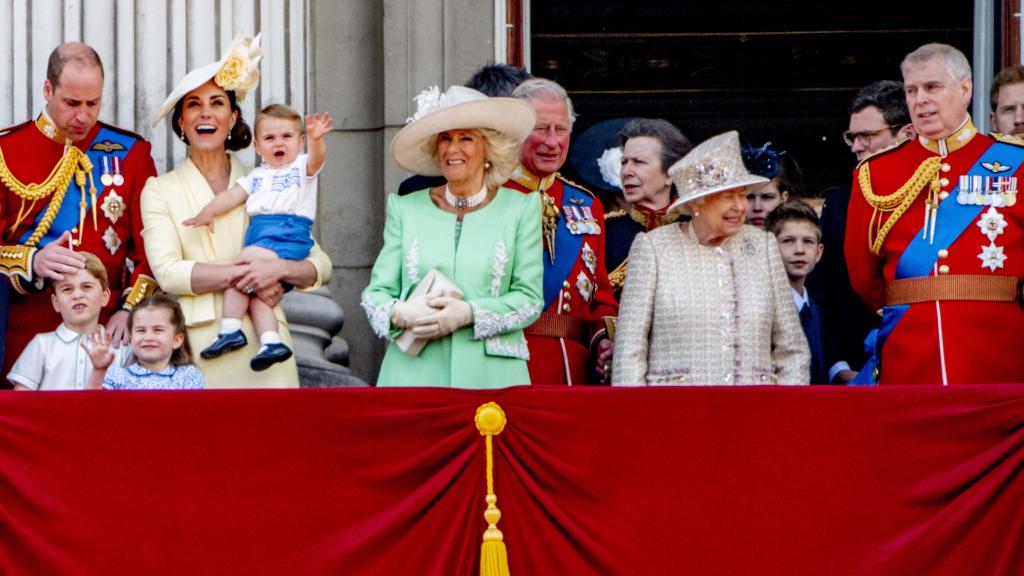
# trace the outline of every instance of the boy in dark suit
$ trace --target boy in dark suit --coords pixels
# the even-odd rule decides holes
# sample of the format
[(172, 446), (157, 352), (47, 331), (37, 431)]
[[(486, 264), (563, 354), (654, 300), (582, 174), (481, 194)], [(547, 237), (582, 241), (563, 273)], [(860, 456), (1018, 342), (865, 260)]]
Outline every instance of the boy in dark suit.
[(811, 384), (829, 384), (836, 373), (850, 367), (844, 362), (831, 363), (828, 359), (832, 354), (826, 352), (828, 338), (823, 330), (821, 310), (805, 288), (806, 278), (821, 259), (824, 249), (821, 240), (820, 221), (814, 209), (807, 203), (794, 199), (782, 203), (769, 214), (765, 222), (765, 228), (776, 236), (791, 287), (793, 297), (811, 353)]

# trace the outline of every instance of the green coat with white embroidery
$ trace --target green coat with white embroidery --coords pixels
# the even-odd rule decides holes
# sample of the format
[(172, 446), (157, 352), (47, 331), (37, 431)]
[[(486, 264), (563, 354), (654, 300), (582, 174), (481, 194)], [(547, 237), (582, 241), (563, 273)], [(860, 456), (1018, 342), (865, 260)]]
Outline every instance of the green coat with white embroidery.
[[(537, 193), (526, 194), (500, 187), (492, 201), (481, 209), (464, 215), (459, 241), (456, 247), (456, 216), (434, 206), (427, 189), (405, 196), (389, 195), (383, 245), (373, 268), (370, 283), (362, 295), (362, 305), (376, 334), (390, 341), (378, 379), (378, 386), (438, 386), (464, 388), (495, 388), (530, 383), (526, 362), (529, 356), (523, 329), (537, 319), (543, 306), (543, 281), (540, 198)], [(407, 356), (393, 341), (402, 331), (391, 325), (390, 318), (395, 301), (406, 298), (433, 267), (458, 285), (473, 310), (473, 323), (445, 337), (428, 342), (417, 357)]]

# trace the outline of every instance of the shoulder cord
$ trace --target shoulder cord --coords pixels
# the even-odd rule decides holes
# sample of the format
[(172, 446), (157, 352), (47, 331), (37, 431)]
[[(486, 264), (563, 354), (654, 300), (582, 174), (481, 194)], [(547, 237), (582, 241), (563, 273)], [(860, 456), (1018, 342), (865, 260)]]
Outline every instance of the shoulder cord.
[[(939, 171), (941, 160), (937, 155), (924, 160), (910, 178), (893, 194), (882, 196), (874, 194), (871, 186), (869, 164), (865, 163), (858, 172), (858, 181), (865, 198), (874, 209), (869, 225), (868, 240), (870, 251), (878, 256), (887, 235), (925, 187), (929, 189), (929, 204), (937, 201), (936, 196), (941, 187), (937, 178)], [(883, 224), (881, 213), (893, 212)]]

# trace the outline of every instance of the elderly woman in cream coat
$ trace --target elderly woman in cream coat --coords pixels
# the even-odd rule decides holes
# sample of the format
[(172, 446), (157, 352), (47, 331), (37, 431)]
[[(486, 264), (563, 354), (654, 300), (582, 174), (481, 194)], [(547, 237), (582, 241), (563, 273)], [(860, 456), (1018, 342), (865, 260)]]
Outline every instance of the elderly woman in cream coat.
[(702, 143), (668, 170), (681, 195), (672, 208), (691, 213), (693, 220), (638, 234), (629, 253), (630, 268), (620, 304), (612, 385), (627, 386), (660, 385), (809, 384), (810, 353), (793, 302), (779, 249), (772, 234), (744, 224), (747, 205), (745, 190), (767, 180), (747, 173), (741, 159), (737, 132), (728, 132)]
[[(222, 318), (223, 290), (230, 285), (252, 293), (275, 308), (281, 342), (290, 346), (291, 342), (284, 313), (278, 304), (283, 294), (282, 281), (300, 288), (314, 288), (330, 279), (331, 259), (315, 244), (307, 260), (293, 261), (274, 258), (245, 262), (236, 260), (243, 244), (248, 217), (243, 205), (217, 219), (215, 235), (207, 227), (195, 228), (183, 225), (183, 221), (194, 216), (203, 206), (249, 171), (229, 152), (244, 149), (251, 141), (251, 133), (242, 116), (238, 103), (258, 82), (259, 41), (238, 37), (222, 60), (193, 70), (177, 84), (154, 119), (154, 126), (168, 113), (172, 114), (171, 129), (189, 148), (189, 155), (179, 168), (148, 181), (141, 195), (143, 234), (147, 256), (161, 289), (178, 296), (185, 318), (190, 341), (207, 342), (217, 338)], [(298, 387), (299, 381), (294, 357), (265, 370), (253, 373), (249, 359), (260, 353), (260, 340), (247, 316), (241, 327), (248, 341), (242, 351), (208, 360), (194, 359), (210, 387)]]

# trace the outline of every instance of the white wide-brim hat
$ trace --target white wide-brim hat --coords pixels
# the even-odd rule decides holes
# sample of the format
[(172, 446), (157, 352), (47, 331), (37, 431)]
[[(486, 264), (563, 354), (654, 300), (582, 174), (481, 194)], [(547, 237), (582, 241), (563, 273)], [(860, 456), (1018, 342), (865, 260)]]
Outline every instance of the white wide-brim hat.
[(513, 98), (503, 97), (489, 97), (473, 89), (455, 85), (442, 94), (436, 86), (426, 90), (416, 97), (417, 112), (407, 120), (407, 125), (391, 140), (390, 151), (395, 161), (404, 169), (419, 175), (434, 176), (443, 174), (439, 164), (434, 157), (436, 138), (439, 133), (451, 130), (489, 128), (505, 134), (517, 143), (522, 143), (534, 128), (536, 121), (535, 111), (527, 102)]
[(677, 200), (670, 205), (668, 211), (688, 212), (687, 204), (694, 200), (724, 191), (755, 186), (769, 182), (768, 178), (750, 174), (743, 161), (740, 150), (739, 136), (736, 131), (730, 131), (711, 138), (700, 144), (669, 168), (668, 174), (675, 185), (679, 195)]
[(199, 67), (189, 72), (174, 88), (167, 97), (151, 123), (154, 127), (169, 113), (173, 110), (178, 101), (187, 94), (211, 80), (215, 81), (221, 88), (235, 92), (236, 101), (241, 102), (249, 91), (253, 90), (258, 85), (260, 77), (258, 65), (262, 57), (262, 50), (259, 45), (260, 35), (253, 38), (240, 32), (233, 41), (220, 60)]

